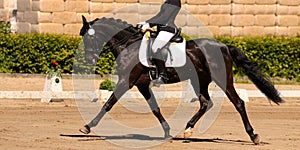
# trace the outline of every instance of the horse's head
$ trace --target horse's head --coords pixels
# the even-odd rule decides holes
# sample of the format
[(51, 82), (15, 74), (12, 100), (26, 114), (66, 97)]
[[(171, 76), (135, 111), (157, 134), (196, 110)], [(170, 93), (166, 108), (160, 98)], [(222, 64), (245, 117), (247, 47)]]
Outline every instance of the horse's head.
[(90, 64), (95, 64), (97, 61), (101, 52), (103, 47), (104, 41), (101, 37), (103, 36), (101, 32), (94, 29), (93, 24), (96, 20), (92, 21), (93, 22), (88, 22), (84, 16), (82, 16), (83, 25), (80, 31), (80, 35), (82, 36), (84, 45), (85, 57), (86, 62)]
[(106, 18), (104, 17), (100, 19), (96, 19), (90, 22), (89, 23), (83, 15), (82, 17), (83, 25), (80, 31), (80, 34), (83, 38), (86, 63), (96, 63), (97, 60), (102, 51), (104, 44), (112, 48), (111, 50), (118, 47), (123, 44), (136, 33), (138, 31), (134, 29), (132, 25), (126, 22), (119, 19), (110, 18)]

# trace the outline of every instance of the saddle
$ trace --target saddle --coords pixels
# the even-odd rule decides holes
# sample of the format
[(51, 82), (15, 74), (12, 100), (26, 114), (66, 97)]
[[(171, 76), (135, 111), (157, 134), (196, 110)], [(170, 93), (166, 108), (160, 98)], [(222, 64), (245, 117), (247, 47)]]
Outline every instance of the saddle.
[[(184, 40), (182, 36), (181, 35), (181, 31), (182, 29), (181, 28), (177, 28), (176, 32), (175, 33), (175, 34), (170, 41), (172, 43), (182, 43)], [(150, 34), (151, 39), (152, 38), (156, 38), (158, 36), (158, 32), (156, 31), (151, 31)]]

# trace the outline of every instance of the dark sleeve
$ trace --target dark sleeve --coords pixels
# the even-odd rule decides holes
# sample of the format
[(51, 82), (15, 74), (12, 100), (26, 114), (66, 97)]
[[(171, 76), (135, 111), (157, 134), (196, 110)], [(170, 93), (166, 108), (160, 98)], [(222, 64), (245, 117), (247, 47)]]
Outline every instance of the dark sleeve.
[[(167, 0), (161, 7), (160, 12), (156, 15), (150, 19), (146, 21), (146, 22), (154, 24), (165, 24), (171, 20), (174, 20), (178, 13), (181, 7), (181, 5), (180, 0)], [(171, 2), (168, 2), (169, 1)]]
[(167, 0), (164, 2), (178, 7), (181, 7), (181, 0)]

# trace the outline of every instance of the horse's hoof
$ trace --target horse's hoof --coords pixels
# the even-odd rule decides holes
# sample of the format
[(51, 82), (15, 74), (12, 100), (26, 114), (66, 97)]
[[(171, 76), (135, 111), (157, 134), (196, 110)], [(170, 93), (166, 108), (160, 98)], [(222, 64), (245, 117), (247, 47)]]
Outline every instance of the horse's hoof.
[(85, 127), (79, 129), (79, 131), (85, 134), (89, 134), (90, 132), (90, 127), (87, 125), (83, 126)]
[(259, 145), (260, 143), (260, 136), (257, 134), (256, 133), (252, 139), (251, 137), (252, 142), (256, 145)]
[(184, 131), (184, 138), (186, 139), (190, 137), (191, 136), (193, 132), (192, 133), (192, 128), (189, 127), (189, 128)]

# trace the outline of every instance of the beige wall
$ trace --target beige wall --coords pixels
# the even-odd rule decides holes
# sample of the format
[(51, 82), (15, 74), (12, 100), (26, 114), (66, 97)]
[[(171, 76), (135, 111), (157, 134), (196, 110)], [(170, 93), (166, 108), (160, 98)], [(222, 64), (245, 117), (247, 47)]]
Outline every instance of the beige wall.
[[(277, 35), (275, 36), (294, 36), (300, 33), (300, 0), (182, 0), (182, 9), (191, 13), (191, 15), (184, 13), (178, 16), (176, 22), (186, 32), (190, 35), (194, 34), (201, 35), (203, 28), (207, 27), (215, 35), (246, 36)], [(97, 18), (97, 17), (110, 16), (123, 19), (133, 24), (146, 19), (150, 17), (159, 10), (159, 5), (151, 5), (151, 7), (143, 5), (137, 5), (137, 3), (154, 2), (162, 3), (165, 0), (17, 0), (18, 16), (17, 14), (18, 24), (18, 33), (25, 33), (37, 32), (42, 33), (54, 33), (61, 34), (78, 35), (81, 24), (81, 15), (85, 15), (90, 20)], [(3, 7), (2, 4), (4, 0), (0, 0), (0, 11)], [(203, 23), (200, 26), (199, 22)], [(126, 7), (126, 9), (119, 9)]]
[(13, 9), (17, 9), (17, 4), (16, 6), (17, 0), (0, 0), (0, 21), (10, 21), (8, 20), (12, 17), (12, 13)]

